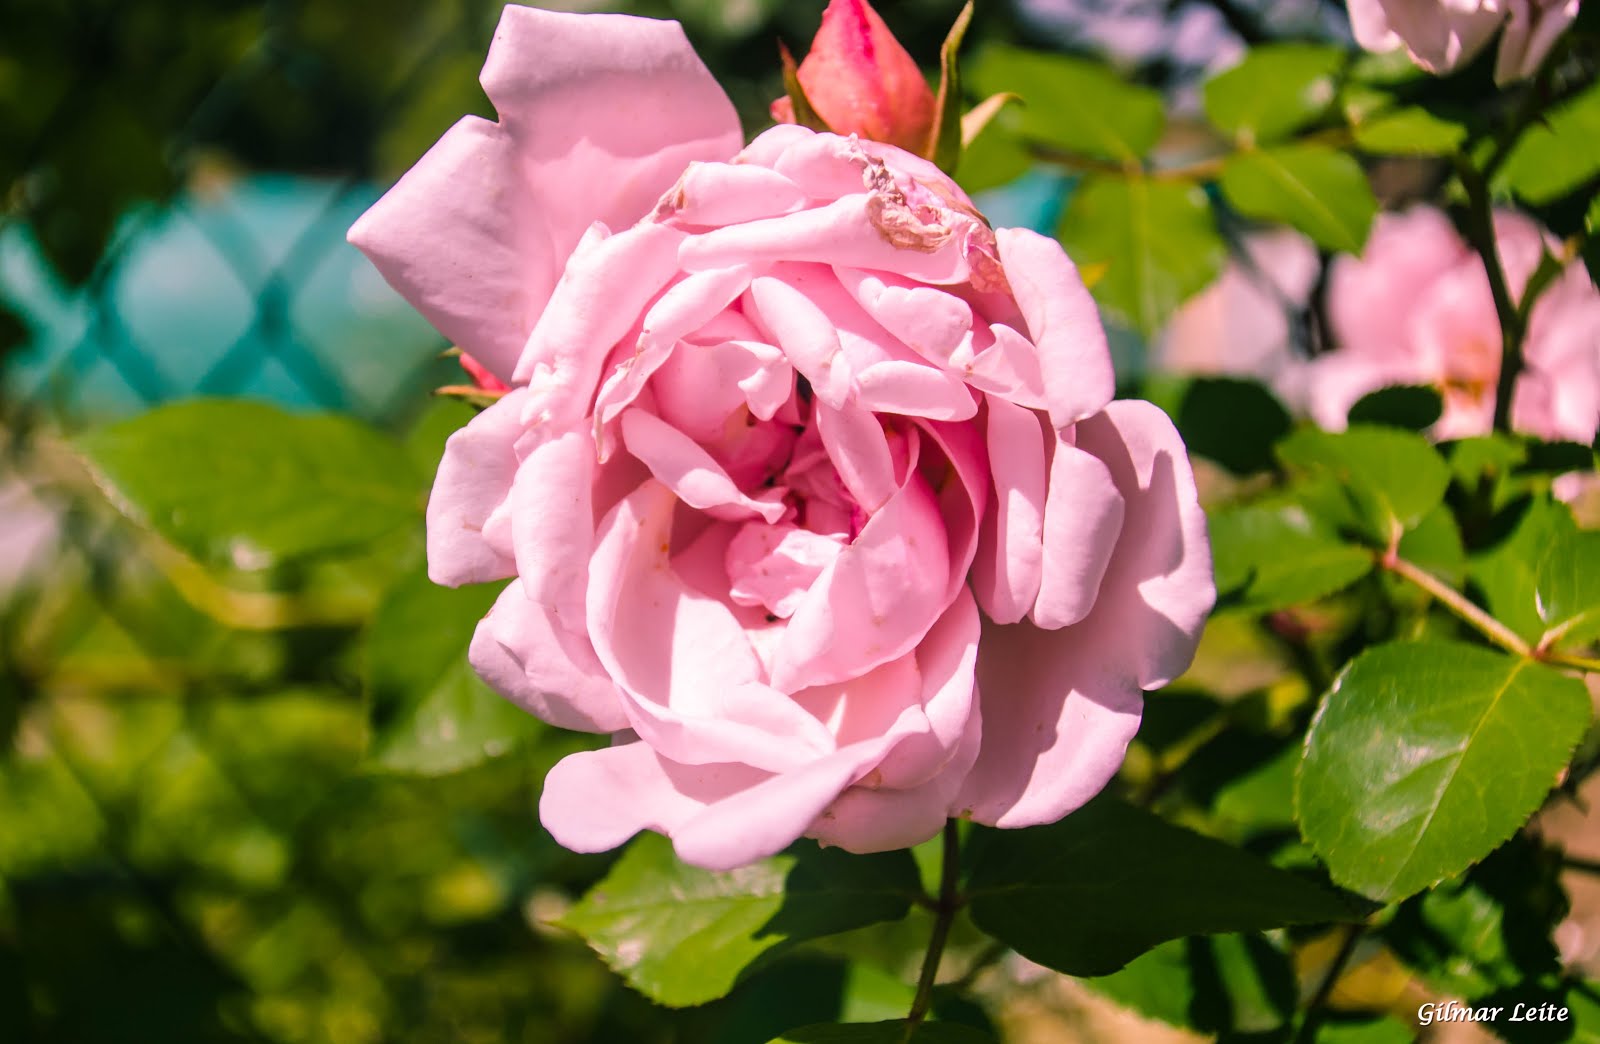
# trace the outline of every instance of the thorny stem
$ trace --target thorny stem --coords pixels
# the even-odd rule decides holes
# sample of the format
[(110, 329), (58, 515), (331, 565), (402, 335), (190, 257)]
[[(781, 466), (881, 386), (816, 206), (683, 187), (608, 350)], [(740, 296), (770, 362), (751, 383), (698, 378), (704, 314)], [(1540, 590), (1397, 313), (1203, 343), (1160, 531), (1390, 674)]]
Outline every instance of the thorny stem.
[(959, 871), (959, 824), (956, 819), (946, 820), (943, 835), (943, 850), (940, 891), (933, 908), (936, 912), (936, 918), (922, 967), (914, 1000), (906, 1021), (905, 1041), (909, 1044), (917, 1029), (927, 1016), (932, 1000), (932, 994), (942, 957), (955, 916), (964, 901), (956, 890)]

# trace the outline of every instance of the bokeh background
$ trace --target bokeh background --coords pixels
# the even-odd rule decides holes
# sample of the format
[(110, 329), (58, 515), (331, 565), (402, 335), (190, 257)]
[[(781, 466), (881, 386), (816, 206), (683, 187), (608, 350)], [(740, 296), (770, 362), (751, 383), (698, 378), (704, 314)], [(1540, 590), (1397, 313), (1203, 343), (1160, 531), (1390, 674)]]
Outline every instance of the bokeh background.
[[(291, 561), (259, 560), (244, 549), (204, 567), (125, 521), (95, 488), (71, 447), (74, 437), (166, 402), (208, 396), (216, 409), (334, 410), (375, 428), (395, 449), (371, 464), (422, 501), (444, 438), (471, 410), (430, 391), (462, 379), (444, 344), (343, 240), (348, 224), (464, 112), (492, 115), (475, 79), (501, 6), (490, 0), (10, 0), (0, 18), (0, 920), (0, 1042), (654, 1041), (757, 1042), (805, 1021), (896, 1017), (906, 1009), (905, 960), (919, 954), (925, 923), (845, 940), (803, 954), (780, 982), (756, 977), (724, 1002), (669, 1012), (628, 991), (577, 939), (548, 924), (610, 864), (558, 850), (536, 824), (539, 781), (553, 761), (591, 739), (550, 731), (496, 702), (464, 668), (465, 637), (486, 603), (480, 592), (441, 593), (424, 580), (419, 526), (406, 523), (361, 547)], [(1302, 0), (981, 0), (970, 39), (1097, 55), (1167, 93), (1177, 122), (1195, 113), (1198, 80), (1264, 38), (1348, 38), (1342, 4)], [(780, 38), (801, 54), (820, 17), (822, 0), (677, 0), (561, 5), (677, 18), (738, 106), (748, 135), (767, 124)], [(1156, 1039), (1155, 1024), (1119, 1022), (1083, 993), (1002, 962), (979, 1010), (952, 1015), (1004, 1025), (1014, 1041)], [(1061, 174), (1003, 165), (980, 173), (984, 209), (999, 223), (1052, 228), (1070, 184)], [(930, 63), (959, 6), (955, 0), (886, 0), (878, 7), (914, 55)], [(251, 474), (248, 461), (211, 460), (217, 482)], [(1118, 360), (1134, 372), (1144, 346), (1122, 330)], [(375, 744), (372, 722), (404, 721)]]

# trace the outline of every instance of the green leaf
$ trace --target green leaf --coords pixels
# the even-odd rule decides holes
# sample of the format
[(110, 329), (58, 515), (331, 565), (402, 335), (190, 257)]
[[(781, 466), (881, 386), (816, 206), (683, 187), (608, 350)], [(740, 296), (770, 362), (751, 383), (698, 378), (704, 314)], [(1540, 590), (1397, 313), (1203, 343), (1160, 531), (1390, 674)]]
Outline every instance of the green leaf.
[(1338, 483), (1365, 520), (1371, 537), (1383, 544), (1397, 531), (1413, 527), (1442, 500), (1450, 480), (1450, 469), (1436, 451), (1422, 436), (1386, 427), (1353, 426), (1344, 432), (1334, 433), (1308, 428), (1300, 429), (1276, 447), (1280, 457), (1289, 468), (1314, 476), (1324, 474)]
[(1295, 144), (1237, 153), (1226, 160), (1220, 183), (1223, 193), (1233, 206), (1246, 216), (1286, 223), (1302, 231), (1326, 249), (1360, 254), (1377, 209), (1376, 199), (1361, 166), (1348, 154), (1320, 145)]
[(1348, 423), (1382, 425), (1418, 432), (1425, 431), (1438, 421), (1443, 411), (1442, 397), (1436, 388), (1425, 385), (1397, 385), (1379, 389), (1360, 398), (1351, 408), (1348, 414)]
[(1566, 531), (1550, 544), (1539, 565), (1535, 590), (1538, 613), (1546, 628), (1545, 634), (1551, 645), (1577, 646), (1600, 637), (1600, 531)]
[(1310, 728), (1296, 788), (1296, 806), (1303, 835), (1327, 865), (1335, 882), (1378, 900), (1391, 901), (1411, 895), (1461, 871), (1489, 853), (1522, 824), (1544, 799), (1590, 721), (1589, 700), (1584, 684), (1536, 663), (1459, 642), (1396, 643), (1369, 649), (1350, 663), (1325, 697)]
[(476, 585), (453, 589), (434, 585), (420, 568), (399, 581), (376, 612), (367, 639), (365, 677), (371, 716), (371, 739), (368, 758), (375, 766), (399, 772), (433, 775), (458, 771), (512, 750), (541, 731), (540, 720), (495, 693), (477, 677), (467, 661), (467, 649), (478, 621), (489, 611), (498, 593), (498, 585)]
[(860, 856), (802, 843), (789, 852), (732, 872), (709, 872), (678, 862), (666, 838), (646, 833), (633, 842), (613, 870), (558, 922), (583, 936), (616, 972), (655, 1002), (675, 1007), (705, 1003), (727, 994), (746, 973), (797, 943), (904, 916), (921, 887), (915, 864), (906, 851)]
[(908, 1038), (905, 1021), (895, 1020), (886, 1022), (847, 1024), (818, 1024), (788, 1031), (768, 1044), (993, 1044), (993, 1038), (978, 1029), (958, 1023), (924, 1022)]
[(1165, 125), (1165, 108), (1160, 92), (1127, 83), (1108, 67), (1086, 60), (993, 44), (978, 54), (968, 71), (980, 97), (1008, 91), (1023, 98), (1021, 129), (1025, 136), (1041, 144), (1114, 161), (1131, 162), (1143, 158), (1158, 141)]
[(1329, 46), (1291, 42), (1261, 45), (1251, 49), (1239, 64), (1211, 79), (1204, 87), (1204, 105), (1207, 116), (1219, 128), (1246, 143), (1277, 140), (1324, 114), (1335, 98), (1335, 76), (1346, 58), (1342, 49)]
[(1290, 431), (1291, 421), (1287, 411), (1271, 391), (1257, 381), (1225, 377), (1200, 377), (1189, 382), (1173, 415), (1189, 450), (1215, 461), (1236, 474), (1245, 475), (1269, 469), (1274, 463), (1271, 446)]
[(1210, 1034), (1261, 1033), (1283, 1027), (1295, 1005), (1295, 975), (1288, 957), (1280, 948), (1259, 935), (1194, 936), (1161, 944), (1110, 975), (1085, 981), (1089, 988), (1125, 1007), (1174, 1026)]
[(1372, 552), (1341, 540), (1296, 502), (1283, 501), (1232, 508), (1216, 513), (1209, 520), (1217, 585), (1220, 593), (1238, 591), (1244, 603), (1263, 609), (1274, 609), (1315, 601), (1347, 586), (1370, 571), (1374, 563)]
[(252, 570), (279, 560), (353, 549), (421, 521), (422, 485), (401, 445), (349, 418), (328, 414), (297, 414), (255, 401), (202, 399), (166, 406), (81, 436), (76, 442), (102, 488), (118, 509), (202, 562)]
[(1546, 115), (1540, 122), (1526, 130), (1495, 177), (1496, 189), (1507, 188), (1527, 202), (1535, 204), (1550, 203), (1565, 196), (1600, 174), (1600, 81)]
[(1072, 975), (1106, 975), (1160, 942), (1191, 935), (1264, 930), (1289, 924), (1346, 920), (1360, 915), (1346, 899), (1221, 842), (1195, 834), (1103, 794), (1056, 824), (1024, 829), (975, 831), (968, 891), (974, 923), (1031, 960)]
[(1569, 508), (1543, 494), (1531, 500), (1509, 536), (1489, 551), (1469, 561), (1468, 575), (1483, 595), (1483, 604), (1495, 617), (1529, 642), (1537, 642), (1548, 627), (1538, 610), (1539, 567), (1547, 549), (1568, 539), (1577, 531)]
[(1217, 232), (1209, 201), (1198, 185), (1150, 180), (1139, 176), (1096, 175), (1085, 178), (1070, 199), (1057, 234), (1079, 266), (1106, 265), (1105, 274), (1092, 288), (1103, 307), (1146, 336), (1154, 336), (1184, 300), (1209, 285), (1220, 274), (1227, 257), (1227, 247)]
[(1440, 117), (1419, 106), (1409, 106), (1384, 112), (1353, 124), (1354, 139), (1358, 147), (1367, 152), (1390, 155), (1446, 156), (1454, 154), (1467, 137), (1467, 129), (1463, 125)]

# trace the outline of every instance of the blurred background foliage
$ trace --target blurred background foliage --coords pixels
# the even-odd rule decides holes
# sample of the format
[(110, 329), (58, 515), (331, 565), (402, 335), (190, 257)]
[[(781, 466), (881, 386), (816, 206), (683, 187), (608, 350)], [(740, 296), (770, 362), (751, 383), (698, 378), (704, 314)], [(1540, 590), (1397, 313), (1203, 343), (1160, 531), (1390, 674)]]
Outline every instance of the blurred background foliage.
[[(475, 79), (501, 6), (487, 0), (81, 0), (10, 0), (0, 37), (0, 842), (0, 1041), (57, 1042), (679, 1041), (757, 1044), (799, 1023), (900, 1016), (927, 931), (924, 916), (793, 950), (780, 977), (757, 972), (723, 1001), (671, 1011), (632, 991), (557, 920), (615, 861), (559, 850), (537, 826), (538, 784), (553, 761), (593, 739), (547, 729), (489, 694), (464, 663), (466, 641), (493, 592), (436, 589), (423, 574), (420, 513), (444, 438), (472, 414), (429, 390), (460, 379), (441, 342), (342, 240), (350, 221), (464, 112), (491, 114)], [(1452, 118), (1495, 96), (1483, 67), (1443, 86), (1369, 59), (1350, 69), (1342, 4), (1320, 0), (999, 0), (980, 4), (968, 42), (974, 90), (1019, 89), (1033, 98), (977, 141), (960, 173), (997, 223), (1060, 229), (1081, 261), (1148, 253), (1150, 286), (1114, 270), (1095, 288), (1113, 324), (1124, 384), (1166, 403), (1193, 442), (1216, 460), (1207, 494), (1220, 502), (1251, 492), (1289, 420), (1272, 400), (1231, 385), (1179, 385), (1142, 381), (1145, 355), (1173, 308), (1215, 278), (1249, 224), (1216, 176), (1149, 182), (1103, 169), (1129, 157), (1163, 167), (1215, 159), (1218, 141), (1349, 128), (1397, 99), (1424, 115), (1387, 131), (1405, 154), (1366, 162), (1377, 192), (1311, 234), (1325, 252), (1361, 243), (1373, 208), (1433, 192)], [(1275, 593), (1258, 585), (1216, 617), (1194, 672), (1151, 704), (1123, 789), (1165, 815), (1293, 866), (1311, 863), (1289, 808), (1292, 740), (1367, 619), (1387, 635), (1422, 626), (1425, 614), (1375, 575), (1331, 599), (1321, 597), (1363, 573), (1337, 561)], [(953, 949), (986, 1006), (940, 1001), (945, 1018), (999, 1027), (1018, 1042), (1276, 1033), (1340, 940), (1282, 934), (1169, 944), (1092, 987), (1004, 956), (963, 922)], [(1526, 969), (1491, 946), (1478, 964), (1416, 942), (1448, 930), (1488, 939), (1514, 904), (1543, 940), (1567, 911), (1560, 890), (1500, 892), (1491, 867), (1441, 898), (1414, 901), (1363, 948), (1336, 1007), (1380, 1017), (1436, 994), (1487, 993)], [(677, 0), (568, 6), (678, 18), (755, 133), (777, 93), (776, 40), (802, 53), (824, 5), (773, 0)], [(1247, 112), (1255, 85), (1213, 99), (1201, 82), (1275, 39), (1310, 45), (1261, 75), (1307, 76), (1304, 112)], [(955, 0), (885, 0), (878, 8), (913, 54), (930, 63), (959, 5)], [(167, 455), (129, 452), (114, 422), (157, 404), (193, 399), (165, 418)], [(1115, 141), (1085, 140), (1058, 118), (1084, 97), (1119, 106)], [(1541, 216), (1560, 231), (1583, 223), (1559, 177)], [(1127, 237), (1135, 197), (1155, 215), (1163, 249)], [(152, 505), (140, 483), (191, 477), (190, 494)], [(1391, 1019), (1357, 1023), (1347, 1040), (1408, 1039)], [(273, 497), (325, 472), (327, 497), (315, 504)], [(1087, 57), (1042, 61), (1008, 47)], [(339, 414), (308, 429), (307, 407)]]

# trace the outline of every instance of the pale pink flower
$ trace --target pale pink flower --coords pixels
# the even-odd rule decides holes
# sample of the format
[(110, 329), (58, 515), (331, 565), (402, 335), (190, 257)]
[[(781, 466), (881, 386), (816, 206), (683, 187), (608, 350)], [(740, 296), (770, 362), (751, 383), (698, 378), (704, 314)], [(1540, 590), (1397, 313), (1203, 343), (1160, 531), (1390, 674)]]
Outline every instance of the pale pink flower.
[[(1336, 348), (1311, 362), (1305, 378), (1308, 411), (1319, 424), (1330, 429), (1343, 429), (1350, 407), (1365, 394), (1388, 385), (1423, 384), (1439, 389), (1445, 410), (1431, 433), (1441, 440), (1486, 433), (1491, 429), (1501, 353), (1500, 326), (1484, 265), (1440, 211), (1420, 205), (1402, 213), (1385, 213), (1378, 217), (1362, 257), (1337, 257), (1330, 276), (1328, 307)], [(1571, 264), (1540, 297), (1534, 307), (1524, 345), (1525, 368), (1514, 389), (1511, 420), (1515, 429), (1546, 439), (1593, 440), (1600, 417), (1600, 297), (1581, 264)], [(1494, 215), (1498, 249), (1513, 297), (1519, 299), (1547, 244), (1546, 236), (1525, 216), (1504, 210)]]
[(1317, 251), (1311, 240), (1288, 228), (1252, 233), (1245, 238), (1243, 256), (1231, 261), (1214, 283), (1184, 303), (1166, 327), (1156, 345), (1151, 363), (1154, 370), (1181, 374), (1249, 376), (1277, 389), (1287, 400), (1295, 401), (1302, 364), (1293, 344), (1292, 320), (1305, 309), (1321, 267)]
[[(867, 0), (830, 0), (810, 49), (798, 69), (798, 79), (813, 109), (832, 130), (894, 145), (919, 155), (929, 155), (929, 139), (935, 116), (935, 97), (918, 66)], [(771, 104), (771, 114), (777, 122), (794, 123), (795, 117), (790, 99), (782, 96)]]
[(1502, 84), (1533, 76), (1556, 40), (1577, 15), (1580, 0), (1347, 0), (1352, 29), (1358, 43), (1369, 51), (1386, 52), (1403, 44), (1417, 65), (1436, 74), (1446, 73), (1472, 60), (1503, 26), (1494, 79)]
[(610, 849), (643, 828), (668, 834), (685, 861), (721, 869), (776, 852), (803, 835), (862, 852), (922, 842), (954, 814), (1009, 828), (1050, 822), (1085, 802), (1115, 773), (1140, 719), (1142, 694), (1184, 670), (1214, 596), (1204, 525), (1182, 443), (1164, 415), (1144, 402), (1111, 402), (1113, 371), (1093, 303), (1058, 243), (1024, 230), (988, 228), (961, 190), (929, 163), (891, 146), (779, 125), (742, 150), (733, 110), (672, 22), (507, 8), (482, 77), (501, 122), (463, 119), (351, 230), (351, 239), (451, 338), (514, 387), (449, 440), (427, 513), (430, 575), (447, 585), (512, 578), (471, 642), (471, 663), (501, 693), (557, 726), (617, 734), (614, 746), (567, 757), (547, 777), (540, 814), (557, 841), (580, 852)]

